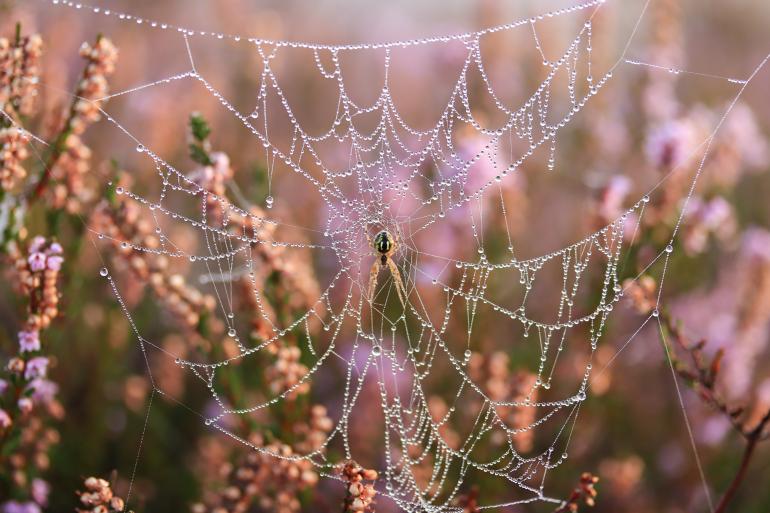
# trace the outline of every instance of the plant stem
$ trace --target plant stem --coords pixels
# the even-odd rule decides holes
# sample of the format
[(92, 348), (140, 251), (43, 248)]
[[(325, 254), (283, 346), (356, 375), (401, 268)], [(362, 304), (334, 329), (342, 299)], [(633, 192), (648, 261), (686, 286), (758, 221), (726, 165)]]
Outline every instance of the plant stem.
[(713, 513), (725, 513), (728, 505), (734, 497), (737, 491), (744, 479), (747, 473), (750, 461), (752, 457), (757, 444), (759, 440), (759, 436), (751, 436), (744, 450), (739, 470), (733, 478), (728, 488), (720, 500)]

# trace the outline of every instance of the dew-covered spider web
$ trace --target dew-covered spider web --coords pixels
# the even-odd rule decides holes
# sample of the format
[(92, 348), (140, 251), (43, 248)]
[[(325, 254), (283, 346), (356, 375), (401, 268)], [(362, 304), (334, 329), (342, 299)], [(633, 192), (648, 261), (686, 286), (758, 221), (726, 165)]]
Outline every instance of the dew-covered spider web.
[[(133, 23), (135, 33), (166, 30), (176, 38), (180, 73), (110, 95), (141, 95), (178, 84), (203, 89), (241, 130), (247, 131), (267, 173), (262, 197), (244, 197), (234, 179), (212, 162), (208, 176), (187, 172), (105, 109), (106, 122), (133, 146), (144, 164), (157, 170), (155, 178), (107, 188), (126, 203), (121, 219), (151, 226), (150, 240), (96, 227), (97, 245), (111, 244), (127, 255), (158, 257), (187, 272), (188, 281), (217, 301), (207, 314), (225, 324), (226, 342), (212, 336), (208, 353), (169, 354), (134, 322), (121, 293), (119, 268), (102, 270), (126, 313), (144, 355), (158, 353), (198, 377), (213, 398), (204, 423), (252, 449), (282, 459), (311, 461), (321, 475), (336, 480), (342, 463), (361, 460), (354, 427), (372, 429), (367, 465), (378, 469), (377, 493), (407, 512), (461, 511), (456, 498), (478, 480), (499, 480), (505, 501), (480, 504), (481, 510), (534, 502), (562, 503), (547, 490), (547, 475), (566, 461), (572, 431), (591, 379), (593, 357), (614, 307), (623, 295), (622, 274), (650, 197), (642, 194), (618, 217), (566, 247), (535, 254), (517, 244), (516, 233), (529, 224), (516, 216), (523, 193), (515, 184), (527, 165), (539, 172), (568, 177), (573, 164), (557, 159), (561, 134), (611, 82), (624, 60), (633, 32), (624, 35), (614, 66), (600, 70), (592, 63), (594, 18), (606, 6), (597, 0), (477, 32), (379, 44), (332, 45), (263, 40), (184, 28), (92, 6), (54, 0), (53, 4)], [(434, 45), (450, 46), (458, 57), (453, 81), (435, 95), (442, 107), (430, 122), (410, 123), (392, 95), (393, 69), (403, 54)], [(279, 453), (248, 438), (241, 427), (296, 399), (297, 393), (316, 388), (325, 397), (334, 425), (324, 440), (303, 452)], [(224, 41), (250, 48), (256, 85), (250, 105), (237, 105), (218, 91), (215, 79), (196, 67), (198, 49)], [(517, 101), (499, 96), (492, 75), (512, 71), (487, 69), (484, 38), (510, 32), (521, 32), (542, 61), (538, 70), (528, 70)], [(269, 374), (281, 348), (298, 347), (305, 371), (286, 384), (232, 403), (223, 374), (233, 367), (255, 364)], [(501, 396), (484, 383), (476, 362), (491, 346), (484, 336), (490, 323), (507, 336), (494, 345), (516, 352), (516, 366), (529, 371), (514, 397)], [(366, 102), (354, 97), (348, 76), (350, 56), (373, 63), (379, 92)], [(296, 65), (313, 75), (325, 89), (306, 92), (300, 104), (287, 93), (281, 70)], [(562, 47), (540, 45), (539, 28), (557, 19), (569, 19), (572, 34)], [(318, 107), (334, 112), (327, 127), (306, 127), (301, 111)], [(650, 264), (660, 266), (662, 280), (680, 223)], [(392, 236), (392, 252), (384, 258), (371, 243), (382, 230)], [(276, 271), (297, 282), (293, 294), (274, 285)], [(290, 316), (275, 310), (272, 299), (279, 296), (293, 305)], [(579, 380), (561, 381), (563, 367), (582, 369)], [(374, 403), (380, 416), (360, 418), (358, 412)], [(713, 134), (697, 148), (704, 160)], [(313, 279), (299, 272), (301, 265), (313, 269)], [(180, 305), (185, 314), (196, 314), (194, 305)], [(751, 79), (734, 81), (742, 92)], [(703, 162), (691, 179), (694, 187)]]

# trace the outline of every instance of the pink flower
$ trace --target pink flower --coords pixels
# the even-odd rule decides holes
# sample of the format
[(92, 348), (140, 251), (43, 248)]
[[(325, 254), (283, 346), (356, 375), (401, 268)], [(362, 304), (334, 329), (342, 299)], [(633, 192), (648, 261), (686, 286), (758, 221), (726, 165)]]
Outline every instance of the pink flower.
[(32, 253), (40, 252), (44, 245), (46, 241), (44, 237), (40, 236), (35, 236), (32, 240), (29, 247), (29, 252)]
[(46, 376), (49, 360), (45, 357), (39, 356), (31, 359), (27, 362), (24, 375), (25, 379), (30, 380), (37, 378), (41, 378)]
[(623, 204), (631, 190), (632, 184), (630, 179), (622, 175), (614, 175), (601, 190), (597, 207), (599, 215), (604, 222), (608, 223), (620, 217), (624, 211)]
[(48, 501), (48, 496), (50, 492), (50, 486), (45, 480), (38, 478), (32, 479), (31, 488), (31, 494), (33, 498), (36, 503), (42, 506), (46, 506)]
[(7, 501), (3, 506), (3, 513), (41, 513), (41, 510), (39, 506), (33, 502), (29, 502)]
[(43, 271), (46, 267), (46, 257), (43, 253), (37, 252), (33, 252), (28, 258), (28, 262), (30, 267), (32, 271)]
[(0, 428), (5, 429), (6, 429), (11, 426), (12, 422), (12, 421), (9, 415), (5, 410), (1, 409), (0, 410)]
[(39, 332), (35, 330), (25, 330), (18, 333), (19, 344), (21, 353), (39, 351), (41, 347), (39, 336)]
[(31, 412), (34, 405), (33, 400), (27, 397), (23, 397), (18, 400), (17, 405), (22, 414), (27, 414)]
[(60, 271), (61, 267), (64, 260), (62, 256), (49, 256), (47, 260), (47, 266), (49, 270)]
[(6, 380), (0, 379), (0, 395), (4, 394), (8, 387), (8, 383)]
[(671, 169), (683, 163), (694, 147), (695, 132), (691, 122), (684, 120), (673, 120), (652, 129), (648, 135), (645, 149), (649, 160), (658, 168)]
[(38, 378), (31, 381), (28, 386), (28, 390), (33, 391), (31, 396), (33, 400), (39, 403), (46, 404), (53, 400), (54, 397), (58, 391), (58, 385), (50, 380)]

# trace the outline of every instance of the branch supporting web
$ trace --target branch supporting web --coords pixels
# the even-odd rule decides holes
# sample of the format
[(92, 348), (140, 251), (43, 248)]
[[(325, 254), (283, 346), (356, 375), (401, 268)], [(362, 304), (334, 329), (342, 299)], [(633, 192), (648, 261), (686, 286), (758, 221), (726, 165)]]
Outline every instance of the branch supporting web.
[[(310, 462), (323, 475), (336, 480), (344, 463), (359, 458), (352, 430), (363, 401), (378, 401), (378, 492), (409, 512), (461, 511), (455, 500), (476, 479), (498, 479), (511, 491), (506, 502), (480, 505), (482, 510), (529, 502), (562, 503), (545, 492), (547, 474), (566, 460), (569, 441), (592, 374), (593, 355), (615, 305), (623, 295), (621, 272), (650, 197), (644, 194), (618, 218), (571, 245), (536, 256), (523, 256), (513, 233), (517, 180), (523, 166), (541, 167), (543, 173), (561, 173), (556, 157), (558, 136), (610, 82), (617, 65), (602, 71), (592, 65), (593, 18), (604, 2), (598, 0), (478, 32), (380, 44), (328, 45), (266, 40), (188, 29), (83, 4), (53, 0), (53, 4), (113, 17), (151, 29), (176, 31), (188, 71), (110, 95), (134, 95), (179, 82), (200, 85), (253, 138), (267, 169), (266, 195), (251, 202), (242, 197), (229, 176), (221, 175), (217, 189), (198, 174), (182, 172), (106, 111), (105, 119), (135, 145), (139, 155), (158, 172), (155, 182), (116, 186), (114, 192), (124, 203), (122, 218), (145, 219), (155, 234), (153, 245), (117, 232), (112, 225), (94, 226), (98, 238), (129, 253), (181, 263), (217, 301), (209, 314), (220, 317), (238, 351), (215, 358), (167, 355), (206, 385), (215, 407), (204, 416), (206, 424), (254, 450), (279, 459)], [(426, 45), (455, 45), (463, 56), (439, 116), (425, 128), (410, 125), (394, 100), (390, 75), (395, 53)], [(319, 380), (333, 388), (333, 427), (321, 442), (290, 454), (253, 441), (237, 430), (243, 419), (260, 419), (262, 411), (282, 407)], [(496, 92), (481, 49), (484, 36), (509, 31), (525, 31), (543, 61), (540, 77), (517, 105), (509, 105)], [(253, 103), (245, 110), (227, 99), (196, 66), (192, 40), (227, 40), (251, 46), (260, 66)], [(328, 128), (307, 129), (283, 84), (277, 61), (301, 55), (314, 64), (313, 73), (334, 91), (334, 116)], [(523, 350), (521, 364), (533, 377), (523, 381), (516, 397), (501, 397), (483, 383), (473, 354), (483, 354), (483, 322), (499, 324), (509, 336), (502, 345)], [(291, 383), (233, 404), (222, 376), (228, 368), (257, 362), (268, 367), (285, 347), (298, 348), (307, 368)], [(264, 270), (279, 252), (313, 264), (317, 281), (294, 276), (305, 296), (288, 318), (272, 309)], [(350, 53), (365, 53), (381, 63), (382, 86), (373, 103), (354, 101), (342, 62)], [(538, 37), (539, 23), (559, 17), (577, 18), (575, 36), (550, 60)], [(165, 351), (134, 323), (115, 276), (105, 268), (103, 272), (122, 306), (144, 354)], [(583, 376), (575, 383), (561, 382), (561, 367), (581, 365)], [(321, 213), (297, 222), (298, 196)], [(661, 263), (664, 275), (673, 245), (668, 245), (649, 264)], [(447, 233), (460, 233), (463, 247), (446, 247)], [(249, 305), (249, 320), (239, 318), (244, 295)], [(185, 225), (185, 241), (169, 227)], [(754, 76), (744, 80), (726, 79), (744, 89)], [(260, 326), (259, 337), (250, 336), (254, 317)], [(700, 146), (705, 161), (711, 138)], [(703, 167), (700, 163), (684, 206)], [(521, 423), (523, 410), (535, 413)], [(521, 443), (536, 434), (536, 443)]]

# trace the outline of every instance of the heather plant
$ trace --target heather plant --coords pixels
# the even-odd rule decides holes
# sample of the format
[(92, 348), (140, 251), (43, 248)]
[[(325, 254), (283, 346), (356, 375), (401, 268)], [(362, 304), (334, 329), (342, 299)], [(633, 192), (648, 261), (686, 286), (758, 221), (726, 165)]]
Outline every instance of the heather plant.
[[(295, 28), (275, 21), (296, 17), (286, 5), (271, 10), (237, 1), (229, 24), (256, 18), (275, 41), (184, 28), (102, 7), (54, 1), (50, 7), (12, 6), (0, 24), (0, 241), (4, 271), (0, 387), (0, 513), (190, 511), (194, 513), (455, 511), (459, 512), (762, 511), (770, 497), (763, 488), (770, 433), (770, 215), (764, 201), (770, 162), (766, 102), (756, 94), (768, 85), (766, 62), (739, 51), (741, 74), (721, 60), (740, 35), (746, 49), (757, 47), (763, 32), (735, 19), (709, 38), (721, 8), (655, 0), (638, 13), (612, 11), (612, 2), (591, 2), (490, 30), (428, 40), (405, 38), (396, 46), (295, 43), (304, 28), (327, 26), (303, 16)], [(481, 1), (471, 9), (489, 27), (503, 14)], [(153, 17), (178, 20), (178, 1), (153, 10)], [(618, 62), (612, 30), (630, 38)], [(452, 101), (443, 106), (445, 85), (455, 83)], [(383, 87), (368, 108), (369, 84)], [(55, 13), (74, 25), (65, 35)], [(87, 12), (93, 28), (74, 22)], [(324, 34), (339, 40), (331, 19)]]

